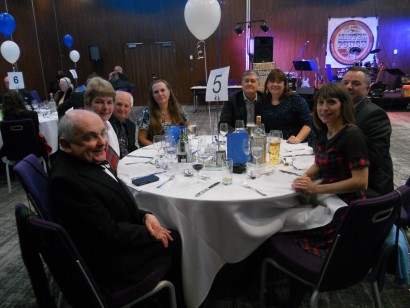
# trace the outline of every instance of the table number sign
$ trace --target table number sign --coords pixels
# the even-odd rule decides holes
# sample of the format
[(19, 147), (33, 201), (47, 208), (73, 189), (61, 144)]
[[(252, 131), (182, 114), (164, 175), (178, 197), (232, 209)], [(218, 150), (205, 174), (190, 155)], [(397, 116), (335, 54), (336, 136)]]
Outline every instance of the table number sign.
[(25, 88), (23, 76), (22, 72), (8, 72), (9, 84), (9, 89), (17, 90), (19, 89), (23, 89)]
[(212, 70), (209, 76), (207, 84), (206, 95), (206, 102), (219, 101), (228, 101), (228, 83), (229, 71), (230, 67), (225, 67), (218, 69)]

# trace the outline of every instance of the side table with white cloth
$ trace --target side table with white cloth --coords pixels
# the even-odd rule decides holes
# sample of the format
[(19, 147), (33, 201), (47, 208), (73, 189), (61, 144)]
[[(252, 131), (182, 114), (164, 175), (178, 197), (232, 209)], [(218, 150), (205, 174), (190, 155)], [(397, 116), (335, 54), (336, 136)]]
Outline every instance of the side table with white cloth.
[[(188, 307), (198, 307), (206, 297), (217, 273), (225, 263), (236, 263), (246, 258), (268, 238), (277, 232), (308, 229), (324, 225), (330, 222), (336, 209), (347, 205), (335, 195), (325, 195), (318, 197), (318, 206), (311, 206), (309, 198), (295, 192), (290, 186), (296, 175), (292, 171), (299, 171), (295, 167), (278, 165), (271, 175), (262, 175), (252, 181), (247, 174), (233, 174), (233, 185), (227, 186), (220, 184), (196, 198), (195, 194), (221, 179), (221, 171), (204, 171), (210, 178), (198, 180), (184, 175), (184, 169), (191, 168), (190, 164), (180, 164), (174, 169), (175, 177), (160, 188), (156, 187), (169, 178), (170, 172), (158, 174), (160, 181), (137, 187), (130, 182), (132, 178), (162, 171), (154, 166), (150, 157), (155, 157), (156, 151), (152, 145), (137, 150), (120, 160), (118, 167), (118, 176), (128, 185), (140, 208), (150, 211), (155, 214), (164, 226), (178, 230), (182, 239), (182, 270), (185, 299)], [(313, 161), (313, 152), (305, 146), (305, 153), (301, 151), (294, 161), (303, 161), (305, 166), (309, 166)], [(266, 194), (265, 197), (242, 186), (242, 179), (246, 179), (249, 184)], [(292, 150), (283, 145), (283, 155), (292, 155)]]
[[(202, 95), (203, 96), (205, 95), (207, 87), (205, 86), (194, 86), (190, 88), (193, 94), (194, 100), (194, 112), (198, 111), (197, 110), (198, 102), (198, 97)], [(228, 91), (231, 90), (233, 91), (242, 89), (242, 86), (240, 85), (228, 85)], [(228, 94), (230, 94), (229, 91)]]
[[(47, 142), (52, 149), (52, 153), (56, 152), (58, 148), (58, 117), (57, 113), (54, 113), (49, 116), (45, 117), (44, 117), (40, 114), (38, 115), (39, 123), (39, 132), (44, 136), (47, 141)], [(1, 134), (0, 135), (0, 148), (2, 147), (3, 143), (3, 142)]]

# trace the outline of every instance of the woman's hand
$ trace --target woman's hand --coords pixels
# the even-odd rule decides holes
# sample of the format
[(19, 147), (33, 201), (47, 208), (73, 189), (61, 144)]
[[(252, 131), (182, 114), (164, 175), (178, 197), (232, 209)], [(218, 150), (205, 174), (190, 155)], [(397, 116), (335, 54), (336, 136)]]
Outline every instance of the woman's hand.
[(292, 135), (292, 136), (289, 137), (287, 141), (287, 143), (296, 144), (300, 143), (301, 141), (296, 137)]
[(146, 214), (144, 218), (147, 229), (151, 236), (158, 240), (162, 242), (165, 248), (169, 247), (168, 246), (168, 241), (173, 241), (173, 239), (170, 234), (172, 232), (167, 229), (162, 227), (161, 225), (155, 216), (151, 214)]
[(298, 192), (305, 194), (308, 194), (317, 193), (317, 184), (313, 183), (310, 177), (306, 176), (300, 176), (295, 179), (292, 184), (292, 188), (293, 188)]

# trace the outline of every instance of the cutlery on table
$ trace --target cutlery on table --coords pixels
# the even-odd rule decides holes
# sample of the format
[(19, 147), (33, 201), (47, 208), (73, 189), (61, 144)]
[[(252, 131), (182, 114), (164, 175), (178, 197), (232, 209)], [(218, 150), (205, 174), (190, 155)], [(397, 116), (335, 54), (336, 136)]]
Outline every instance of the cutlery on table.
[(156, 186), (156, 188), (161, 188), (163, 185), (172, 180), (175, 178), (175, 175), (171, 175), (168, 179), (161, 183), (160, 185)]
[(299, 176), (302, 174), (298, 174), (300, 173), (285, 170), (279, 169), (279, 171), (285, 173)]
[(204, 189), (195, 195), (195, 197), (199, 197), (200, 196), (212, 188), (221, 183), (220, 182), (219, 180), (218, 182), (216, 182), (208, 187)]
[[(151, 173), (149, 174), (154, 175), (161, 174), (166, 172), (168, 171), (164, 170), (162, 171)], [(131, 178), (132, 180), (135, 179), (143, 177), (144, 176), (137, 176), (139, 177), (135, 177)]]
[(251, 186), (244, 180), (242, 180), (242, 185), (246, 188), (250, 189), (258, 193), (263, 196), (268, 196), (255, 188)]
[(136, 155), (129, 154), (125, 156), (127, 157), (140, 158), (145, 158), (152, 159), (155, 157), (151, 156), (147, 156), (137, 155)]
[(145, 164), (146, 163), (155, 164), (155, 162), (149, 161), (143, 161), (141, 162), (137, 162), (125, 163), (125, 165), (129, 165), (136, 164), (144, 163)]

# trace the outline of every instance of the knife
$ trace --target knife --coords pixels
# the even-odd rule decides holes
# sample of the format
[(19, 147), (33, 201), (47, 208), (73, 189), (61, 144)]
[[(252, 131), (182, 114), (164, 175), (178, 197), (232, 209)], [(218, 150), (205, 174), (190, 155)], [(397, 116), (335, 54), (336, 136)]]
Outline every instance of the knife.
[(152, 156), (148, 156), (134, 155), (129, 154), (125, 156), (127, 157), (142, 158), (147, 158), (151, 159), (154, 157)]
[(220, 181), (217, 182), (204, 189), (195, 195), (195, 197), (199, 197), (200, 196), (212, 188), (221, 183), (220, 182)]

